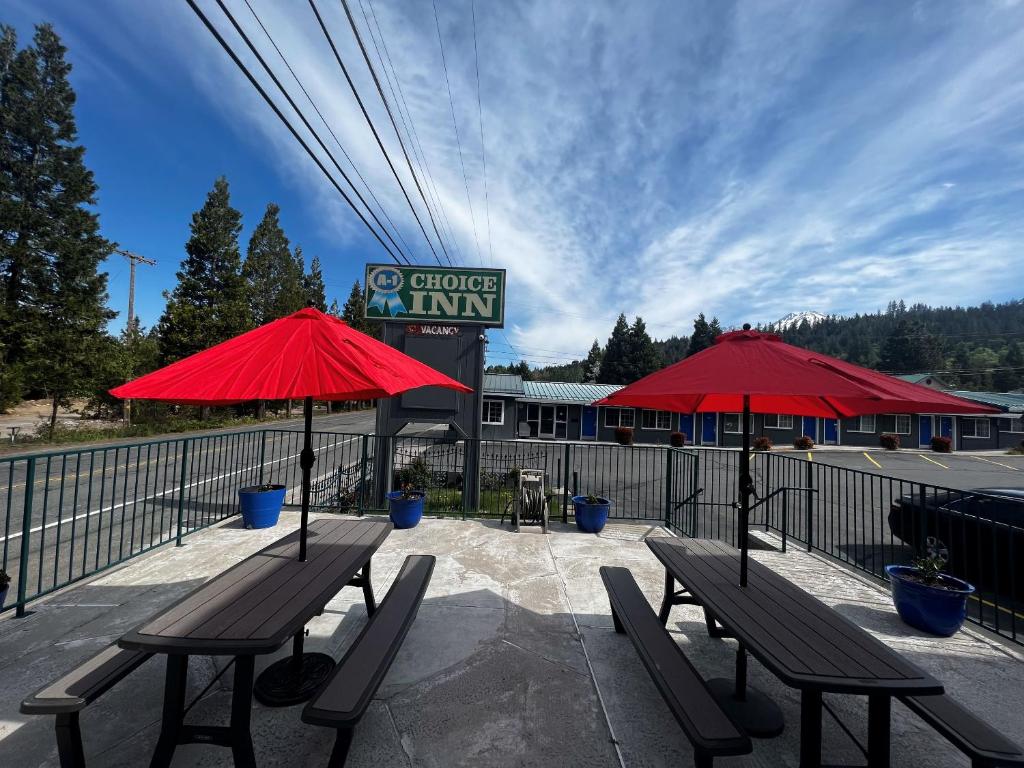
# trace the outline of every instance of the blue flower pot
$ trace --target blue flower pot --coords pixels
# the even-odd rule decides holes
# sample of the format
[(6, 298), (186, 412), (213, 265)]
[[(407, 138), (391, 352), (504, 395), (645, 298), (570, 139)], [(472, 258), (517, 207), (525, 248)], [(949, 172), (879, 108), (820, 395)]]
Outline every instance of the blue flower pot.
[(403, 498), (402, 491), (395, 491), (387, 494), (390, 511), (390, 519), (396, 529), (405, 529), (414, 527), (420, 522), (423, 513), (425, 496), (424, 492), (416, 492), (420, 494), (412, 498)]
[(594, 504), (587, 503), (587, 496), (574, 496), (572, 499), (574, 507), (575, 522), (579, 530), (588, 533), (599, 533), (606, 524), (609, 514), (611, 504), (610, 500), (600, 497), (598, 503)]
[(244, 526), (248, 529), (268, 528), (277, 524), (287, 488), (283, 485), (272, 485), (269, 490), (261, 490), (261, 486), (256, 486), (239, 489), (238, 493)]
[(0, 611), (4, 608), (9, 589), (9, 586), (0, 589)]
[(968, 596), (975, 592), (975, 586), (949, 575), (942, 575), (943, 582), (957, 589), (948, 589), (922, 584), (907, 578), (905, 574), (917, 572), (912, 566), (889, 565), (884, 568), (889, 577), (894, 604), (901, 619), (911, 626), (934, 635), (947, 637), (957, 633), (966, 618), (966, 601)]

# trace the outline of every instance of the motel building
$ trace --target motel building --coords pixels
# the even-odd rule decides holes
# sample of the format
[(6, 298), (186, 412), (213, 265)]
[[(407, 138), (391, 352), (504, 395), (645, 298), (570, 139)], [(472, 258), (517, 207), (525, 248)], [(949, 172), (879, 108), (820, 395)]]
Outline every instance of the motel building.
[[(686, 443), (712, 447), (739, 447), (742, 439), (741, 413), (682, 414), (638, 408), (594, 407), (592, 403), (622, 388), (618, 385), (582, 383), (527, 381), (515, 374), (484, 374), (481, 436), (485, 439), (527, 439), (614, 442), (615, 427), (633, 427), (635, 444), (669, 444), (672, 431), (685, 433)], [(902, 448), (930, 448), (931, 437), (939, 435), (951, 438), (954, 450), (1001, 450), (1020, 446), (1024, 440), (1024, 393), (996, 393), (951, 390), (950, 394), (1000, 409), (1001, 415), (881, 414), (838, 420), (780, 414), (751, 415), (752, 436), (768, 436), (776, 447), (791, 447), (798, 437), (808, 435), (817, 446), (840, 445), (877, 448), (882, 433), (898, 434)], [(936, 378), (905, 377), (948, 392)]]

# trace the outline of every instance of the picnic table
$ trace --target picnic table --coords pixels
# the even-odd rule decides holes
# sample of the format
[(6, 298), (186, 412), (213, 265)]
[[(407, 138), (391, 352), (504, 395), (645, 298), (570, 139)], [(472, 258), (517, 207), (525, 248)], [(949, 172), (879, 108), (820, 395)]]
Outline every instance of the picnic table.
[[(296, 531), (225, 571), (159, 615), (122, 637), (118, 644), (123, 648), (167, 655), (167, 661), (161, 733), (150, 765), (168, 766), (178, 743), (207, 743), (231, 747), (236, 766), (255, 766), (250, 728), (255, 656), (273, 653), (294, 637), (300, 649), (305, 625), (347, 584), (362, 586), (370, 613), (375, 607), (369, 581), (371, 557), (393, 529), (391, 523), (360, 520), (318, 520), (309, 525), (308, 560), (298, 561), (299, 535)], [(188, 660), (190, 655), (235, 656), (230, 726), (185, 725)]]
[[(649, 547), (666, 569), (666, 606), (674, 602), (694, 602), (704, 608), (710, 621), (717, 620), (740, 644), (739, 662), (747, 650), (786, 685), (801, 690), (800, 767), (818, 768), (821, 763), (822, 693), (868, 695), (868, 765), (872, 768), (887, 768), (890, 763), (890, 709), (892, 696), (943, 694), (942, 684), (870, 634), (788, 580), (756, 561), (749, 563), (747, 587), (739, 587), (740, 553), (718, 540), (658, 537), (646, 539)], [(690, 595), (681, 599), (675, 591), (673, 581), (678, 581)], [(663, 607), (662, 620), (669, 616)]]

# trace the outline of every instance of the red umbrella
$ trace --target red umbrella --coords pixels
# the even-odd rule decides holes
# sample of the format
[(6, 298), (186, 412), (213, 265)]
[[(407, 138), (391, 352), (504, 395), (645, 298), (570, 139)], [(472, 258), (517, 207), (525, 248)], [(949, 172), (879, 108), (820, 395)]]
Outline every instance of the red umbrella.
[(744, 330), (721, 334), (713, 346), (637, 381), (594, 403), (603, 406), (634, 406), (686, 413), (703, 412), (743, 412), (743, 451), (740, 462), (740, 500), (741, 586), (746, 584), (749, 497), (753, 490), (749, 470), (749, 413), (776, 413), (833, 418), (845, 418), (865, 414), (890, 413), (997, 414), (995, 409), (911, 383), (828, 356), (784, 343), (778, 335), (754, 331), (745, 325)]
[(305, 561), (311, 471), (315, 459), (311, 446), (313, 400), (353, 400), (389, 397), (421, 386), (439, 386), (470, 393), (472, 389), (387, 345), (351, 328), (344, 321), (309, 307), (248, 332), (110, 390), (113, 396), (129, 399), (145, 399), (192, 405), (224, 405), (254, 400), (304, 399), (305, 440), (299, 463), (302, 469), (300, 559)]

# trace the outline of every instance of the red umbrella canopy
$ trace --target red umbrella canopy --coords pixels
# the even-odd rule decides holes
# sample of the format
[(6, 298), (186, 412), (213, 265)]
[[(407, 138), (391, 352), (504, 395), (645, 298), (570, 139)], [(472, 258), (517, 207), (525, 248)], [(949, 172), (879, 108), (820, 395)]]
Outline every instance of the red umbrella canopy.
[(778, 413), (831, 418), (881, 413), (908, 413), (971, 414), (998, 413), (995, 409), (911, 383), (834, 358), (784, 343), (778, 335), (749, 330), (721, 334), (713, 346), (644, 378), (598, 401), (595, 405), (645, 407), (684, 413), (699, 412), (739, 412), (743, 410), (743, 395), (749, 395), (751, 413)]
[(341, 320), (308, 307), (110, 390), (111, 394), (119, 398), (145, 399), (193, 405), (223, 405), (253, 400), (298, 399), (308, 397), (323, 400), (368, 399), (392, 396), (421, 386), (438, 386), (470, 393), (470, 388), (389, 346), (353, 329)]

